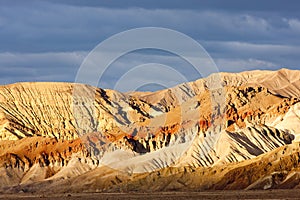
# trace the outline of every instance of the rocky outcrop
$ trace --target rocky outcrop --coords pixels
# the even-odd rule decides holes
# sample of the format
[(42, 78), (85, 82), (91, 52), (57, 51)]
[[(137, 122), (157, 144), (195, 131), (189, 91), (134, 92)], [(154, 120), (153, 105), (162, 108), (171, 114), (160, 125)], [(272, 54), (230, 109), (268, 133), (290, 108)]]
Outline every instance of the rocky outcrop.
[[(179, 180), (173, 188), (192, 188), (197, 184), (201, 189), (206, 183), (208, 189), (260, 188), (275, 188), (282, 183), (293, 182), (297, 175), (297, 169), (294, 174), (286, 173), (285, 174), (268, 171), (269, 176), (249, 179), (247, 183), (235, 178), (232, 174), (238, 174), (238, 178), (252, 163), (261, 162), (256, 159), (268, 160), (263, 156), (289, 145), (295, 145), (300, 139), (299, 129), (300, 87), (300, 72), (283, 69), (275, 72), (267, 71), (255, 71), (236, 74), (221, 73), (189, 83), (185, 83), (172, 88), (155, 92), (132, 92), (124, 94), (116, 91), (102, 89), (80, 84), (64, 83), (19, 83), (0, 87), (0, 172), (5, 175), (0, 178), (0, 183), (9, 187), (20, 184), (25, 187), (45, 181), (57, 183), (61, 180), (70, 179), (85, 183), (93, 183), (93, 176), (104, 175), (102, 170), (108, 173), (101, 189), (109, 190), (130, 180), (133, 185), (138, 181), (150, 181), (142, 177), (147, 174), (160, 184), (160, 180), (182, 176), (184, 180)], [(195, 170), (198, 176), (206, 174), (214, 179), (211, 183), (205, 182), (189, 184), (188, 180)], [(241, 181), (241, 185), (235, 185), (234, 181)], [(115, 177), (117, 170), (122, 177)], [(223, 168), (229, 165), (229, 171)], [(280, 156), (275, 158), (280, 161)], [(272, 186), (266, 186), (267, 182)], [(86, 173), (92, 176), (87, 177)]]

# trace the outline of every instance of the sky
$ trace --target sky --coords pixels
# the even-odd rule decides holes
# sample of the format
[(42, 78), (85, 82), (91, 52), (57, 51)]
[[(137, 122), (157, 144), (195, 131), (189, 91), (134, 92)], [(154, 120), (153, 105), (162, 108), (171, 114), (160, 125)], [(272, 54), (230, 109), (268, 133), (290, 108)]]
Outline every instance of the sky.
[[(0, 84), (7, 84), (26, 81), (55, 81), (76, 82), (76, 76), (81, 65), (88, 54), (100, 43), (115, 34), (131, 29), (145, 27), (161, 27), (178, 31), (192, 38), (202, 45), (215, 62), (219, 71), (234, 72), (259, 69), (264, 70), (276, 70), (281, 68), (300, 69), (300, 2), (296, 0), (281, 1), (277, 0), (255, 0), (249, 1), (237, 0), (217, 1), (205, 0), (164, 0), (127, 0), (121, 1), (113, 0), (101, 1), (87, 0), (30, 0), (26, 1), (18, 0), (0, 0)], [(148, 67), (147, 63), (155, 63), (172, 67), (190, 81), (201, 78), (191, 70), (190, 64), (169, 52), (147, 49), (149, 50), (134, 51), (127, 54), (114, 61), (108, 69), (97, 86), (105, 88), (113, 88), (122, 75), (136, 66), (144, 65)], [(158, 80), (165, 79), (166, 75), (158, 71), (152, 74), (144, 73), (139, 74), (138, 79), (145, 80), (151, 75)], [(154, 90), (153, 82), (152, 86), (140, 85), (139, 90)]]

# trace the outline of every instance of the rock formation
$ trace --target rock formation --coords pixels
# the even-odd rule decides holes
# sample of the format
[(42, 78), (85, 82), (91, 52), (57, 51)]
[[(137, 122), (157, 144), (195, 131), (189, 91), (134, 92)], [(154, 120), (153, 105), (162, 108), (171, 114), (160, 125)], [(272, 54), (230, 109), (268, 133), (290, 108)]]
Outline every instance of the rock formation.
[(68, 83), (17, 83), (0, 87), (0, 192), (46, 192), (50, 188), (59, 192), (72, 191), (128, 191), (139, 190), (143, 191), (174, 190), (237, 189), (295, 188), (300, 186), (299, 176), (300, 164), (300, 71), (282, 69), (278, 71), (251, 71), (234, 74), (230, 73), (218, 73), (194, 82), (184, 83), (175, 87), (155, 92), (129, 92), (125, 94), (112, 90), (96, 88), (88, 85)]

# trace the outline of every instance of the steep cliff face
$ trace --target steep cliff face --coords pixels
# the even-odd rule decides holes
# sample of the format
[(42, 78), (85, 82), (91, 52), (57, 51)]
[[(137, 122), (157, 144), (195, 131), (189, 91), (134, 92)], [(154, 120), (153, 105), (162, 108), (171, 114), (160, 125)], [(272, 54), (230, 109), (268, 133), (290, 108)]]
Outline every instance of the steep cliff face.
[[(245, 72), (237, 74), (221, 73), (189, 83), (185, 83), (172, 88), (155, 92), (134, 92), (123, 94), (113, 90), (107, 90), (80, 84), (62, 83), (19, 83), (0, 87), (0, 171), (4, 174), (0, 178), (0, 183), (8, 187), (20, 184), (26, 186), (43, 181), (56, 181), (62, 179), (78, 179), (88, 172), (96, 174), (97, 170), (108, 170), (107, 179), (112, 178), (114, 171), (120, 171), (130, 177), (137, 173), (149, 173), (167, 168), (181, 169), (186, 168), (193, 169), (221, 168), (228, 165), (232, 166), (236, 163), (250, 161), (275, 150), (283, 146), (298, 142), (300, 138), (300, 110), (300, 71), (283, 69), (278, 71), (259, 71)], [(165, 173), (176, 174), (176, 171)], [(120, 182), (115, 180), (116, 186)]]

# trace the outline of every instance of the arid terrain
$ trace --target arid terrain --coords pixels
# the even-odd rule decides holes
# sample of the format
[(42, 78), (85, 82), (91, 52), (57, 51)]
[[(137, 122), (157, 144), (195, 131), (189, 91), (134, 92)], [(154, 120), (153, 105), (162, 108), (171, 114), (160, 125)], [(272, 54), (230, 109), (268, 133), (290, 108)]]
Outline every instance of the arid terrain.
[(0, 198), (35, 197), (56, 198), (55, 194), (66, 198), (117, 199), (122, 194), (127, 198), (139, 199), (146, 195), (157, 200), (162, 195), (167, 199), (192, 199), (203, 198), (207, 199), (264, 198), (298, 198), (300, 189), (300, 71), (294, 70), (282, 69), (278, 71), (253, 71), (238, 73), (220, 73), (201, 79), (156, 92), (132, 92), (122, 93), (113, 90), (103, 89), (81, 84), (67, 83), (29, 82), (0, 86)]
[(247, 190), (236, 190), (214, 191), (188, 192), (166, 192), (144, 193), (132, 193), (134, 192), (126, 193), (70, 193), (49, 195), (41, 194), (17, 194), (4, 195), (0, 196), (0, 199), (6, 200), (19, 199), (29, 200), (34, 199), (46, 199), (51, 200), (58, 199), (66, 199), (70, 200), (75, 199), (88, 199), (95, 200), (93, 199), (102, 200), (117, 200), (144, 199), (152, 199), (156, 200), (161, 199), (171, 200), (176, 199), (183, 200), (188, 199), (192, 200), (203, 199), (262, 199), (299, 199), (299, 190), (286, 190)]

